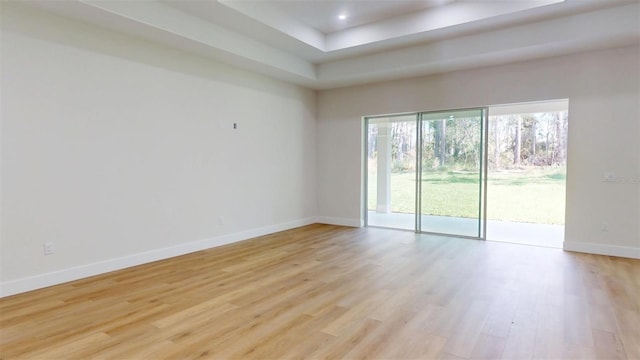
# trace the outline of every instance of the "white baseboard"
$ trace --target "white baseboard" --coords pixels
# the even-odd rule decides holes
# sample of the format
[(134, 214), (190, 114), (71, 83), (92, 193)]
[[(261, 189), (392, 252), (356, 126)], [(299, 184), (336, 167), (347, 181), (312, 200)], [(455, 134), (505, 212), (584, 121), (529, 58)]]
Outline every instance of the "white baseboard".
[(613, 256), (629, 258), (640, 259), (640, 248), (600, 244), (592, 243), (574, 242), (564, 241), (563, 246), (563, 250), (586, 253), (602, 255)]
[(0, 283), (0, 297), (8, 296), (59, 284), (130, 267), (186, 254), (269, 234), (315, 223), (317, 218), (306, 218), (249, 230), (186, 243), (164, 248), (157, 249), (84, 265)]
[(317, 223), (333, 225), (352, 227), (363, 227), (364, 225), (363, 221), (359, 219), (340, 218), (330, 217), (317, 217)]

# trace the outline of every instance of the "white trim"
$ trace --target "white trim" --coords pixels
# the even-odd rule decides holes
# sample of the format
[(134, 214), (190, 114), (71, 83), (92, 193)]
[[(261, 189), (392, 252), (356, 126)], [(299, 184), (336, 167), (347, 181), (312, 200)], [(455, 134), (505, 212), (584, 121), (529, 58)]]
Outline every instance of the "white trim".
[(352, 227), (364, 227), (364, 221), (360, 219), (339, 218), (333, 217), (317, 217), (317, 223), (334, 225)]
[(212, 238), (194, 241), (169, 247), (157, 249), (93, 263), (32, 276), (0, 283), (0, 297), (4, 297), (63, 283), (109, 272), (147, 263), (170, 258), (194, 252), (240, 241), (315, 223), (316, 219), (311, 217), (239, 232), (217, 236)]
[(636, 247), (631, 247), (600, 244), (592, 243), (574, 242), (564, 241), (563, 246), (563, 250), (601, 255), (615, 256), (629, 258), (640, 259), (640, 248)]

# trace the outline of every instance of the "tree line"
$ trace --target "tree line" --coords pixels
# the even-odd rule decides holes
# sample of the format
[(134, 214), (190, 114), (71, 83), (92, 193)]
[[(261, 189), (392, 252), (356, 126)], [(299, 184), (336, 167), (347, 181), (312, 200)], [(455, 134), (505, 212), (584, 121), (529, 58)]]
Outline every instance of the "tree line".
[(489, 126), (490, 133), (488, 147), (490, 169), (506, 169), (530, 166), (557, 166), (566, 164), (567, 157), (566, 150), (567, 146), (568, 112), (551, 112), (527, 114), (518, 114), (490, 117)]
[[(537, 166), (553, 166), (566, 164), (566, 141), (569, 115), (565, 112), (552, 112), (493, 116), (489, 117), (488, 164), (490, 169), (498, 170)], [(482, 157), (482, 123), (478, 117), (458, 118), (449, 117), (443, 119), (424, 121), (422, 125), (422, 151), (423, 167), (434, 169), (479, 170)], [(392, 172), (415, 171), (417, 130), (415, 122), (406, 121), (388, 123), (391, 143)], [(377, 157), (378, 125), (372, 124), (368, 129), (368, 156), (372, 159)]]

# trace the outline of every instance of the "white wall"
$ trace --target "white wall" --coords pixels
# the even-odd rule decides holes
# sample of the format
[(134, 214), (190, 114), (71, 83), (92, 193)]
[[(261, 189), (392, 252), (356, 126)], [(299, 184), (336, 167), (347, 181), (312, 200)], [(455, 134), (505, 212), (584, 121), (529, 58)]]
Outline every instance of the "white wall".
[[(316, 210), (315, 139), (315, 92), (307, 90), (119, 34), (44, 13), (2, 3), (2, 129), (1, 282), (4, 295), (67, 280), (313, 222)], [(52, 240), (56, 253), (45, 257), (41, 246)], [(231, 129), (235, 121), (239, 129)]]
[[(469, 107), (566, 98), (570, 98), (569, 121), (566, 225), (565, 249), (640, 258), (640, 49), (635, 46), (548, 59), (361, 86), (323, 91), (318, 94), (317, 150), (318, 154), (318, 207), (320, 216), (338, 223), (359, 224), (361, 220), (362, 152), (362, 116), (379, 114)], [(612, 184), (602, 182), (604, 172), (615, 172), (618, 180)], [(609, 232), (600, 231), (603, 221), (608, 223)]]

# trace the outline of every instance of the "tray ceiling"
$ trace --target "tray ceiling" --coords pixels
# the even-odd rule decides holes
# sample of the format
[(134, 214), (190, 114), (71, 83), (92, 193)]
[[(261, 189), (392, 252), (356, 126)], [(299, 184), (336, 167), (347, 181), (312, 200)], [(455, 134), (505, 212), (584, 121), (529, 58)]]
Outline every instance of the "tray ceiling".
[[(636, 0), (530, 0), (508, 1), (470, 0), (353, 0), (343, 1), (301, 0), (167, 0), (127, 1), (95, 0), (19, 1), (20, 6), (32, 6), (122, 32), (304, 86), (321, 89), (513, 62), (623, 45), (640, 44), (640, 2)], [(348, 16), (344, 21), (337, 18), (340, 13)], [(4, 6), (13, 1), (3, 1)]]

